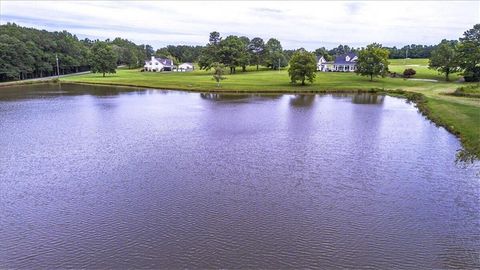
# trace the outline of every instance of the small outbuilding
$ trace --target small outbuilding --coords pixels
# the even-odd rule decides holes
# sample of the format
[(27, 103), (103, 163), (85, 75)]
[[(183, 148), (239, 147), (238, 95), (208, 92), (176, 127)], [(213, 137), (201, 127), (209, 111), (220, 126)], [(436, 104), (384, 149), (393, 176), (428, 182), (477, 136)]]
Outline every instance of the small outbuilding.
[(194, 70), (194, 66), (193, 63), (191, 63), (185, 62), (187, 63), (183, 63), (179, 65), (178, 66), (177, 71), (182, 72), (188, 71), (192, 71)]

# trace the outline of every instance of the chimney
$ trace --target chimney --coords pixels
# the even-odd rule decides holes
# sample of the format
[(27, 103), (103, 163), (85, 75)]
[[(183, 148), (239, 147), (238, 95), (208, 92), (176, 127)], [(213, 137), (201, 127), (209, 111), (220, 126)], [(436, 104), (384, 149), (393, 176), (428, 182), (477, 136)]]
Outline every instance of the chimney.
[(155, 60), (155, 57), (153, 56), (151, 56), (151, 61)]

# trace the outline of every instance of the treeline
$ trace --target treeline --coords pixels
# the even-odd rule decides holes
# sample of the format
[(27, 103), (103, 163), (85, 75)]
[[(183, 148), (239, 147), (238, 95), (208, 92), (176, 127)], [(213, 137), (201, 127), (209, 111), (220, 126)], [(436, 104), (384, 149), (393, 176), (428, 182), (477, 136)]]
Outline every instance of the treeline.
[(385, 47), (388, 51), (389, 49), (389, 54), (390, 58), (394, 59), (409, 58), (430, 58), (431, 54), (431, 52), (438, 46), (436, 45), (419, 45), (413, 44), (411, 45), (407, 45), (401, 48), (393, 47)]
[(460, 72), (463, 76), (464, 80), (468, 82), (480, 82), (480, 24), (476, 24), (473, 28), (464, 32), (463, 37), (460, 37), (459, 40), (442, 40), (431, 53), (431, 57), (429, 59), (429, 68), (434, 69), (444, 74), (447, 81), (449, 80), (449, 75)]
[[(100, 40), (79, 39), (74, 35), (66, 31), (56, 32), (52, 32), (19, 26), (14, 23), (8, 23), (0, 26), (0, 81), (18, 80), (57, 75), (56, 57), (58, 57), (60, 75), (90, 70), (91, 66), (89, 62), (91, 47)], [(130, 67), (137, 67), (141, 66), (146, 58), (153, 54), (153, 48), (148, 45), (138, 45), (125, 39), (117, 38), (112, 41), (108, 40), (106, 41), (114, 50), (117, 61), (117, 65), (127, 65)]]
[[(197, 62), (201, 69), (208, 69), (219, 64), (229, 67), (231, 73), (235, 73), (237, 68), (241, 67), (244, 72), (247, 66), (252, 65), (257, 67), (262, 66), (275, 70), (287, 66), (292, 56), (298, 50), (284, 50), (279, 39), (271, 38), (266, 41), (259, 37), (251, 39), (245, 36), (230, 35), (224, 38), (217, 32), (211, 32), (208, 43), (204, 46), (170, 45), (155, 51), (151, 45), (138, 45), (126, 39), (118, 38), (104, 41), (85, 39), (80, 40), (74, 35), (66, 31), (52, 32), (19, 26), (13, 23), (8, 23), (0, 26), (0, 81), (17, 80), (57, 75), (56, 57), (59, 59), (59, 75), (90, 70), (99, 70), (114, 71), (116, 66), (123, 65), (133, 68), (143, 66), (145, 60), (153, 56), (171, 58), (177, 64), (184, 62)], [(446, 74), (459, 70), (464, 70), (467, 80), (473, 79), (477, 80), (479, 71), (478, 62), (474, 61), (466, 65), (465, 59), (476, 58), (477, 45), (462, 37), (459, 41), (449, 41), (456, 59), (464, 59), (459, 62), (449, 63), (450, 67), (446, 70)], [(384, 47), (389, 53), (389, 58), (432, 58), (440, 45), (418, 45), (412, 44), (401, 48), (391, 47)], [(333, 60), (336, 56), (351, 52), (359, 52), (361, 48), (356, 48), (345, 45), (340, 45), (332, 49), (318, 48), (313, 53), (318, 57), (322, 56), (328, 61)], [(478, 39), (478, 25), (476, 25), (469, 36), (473, 36), (473, 40)], [(108, 61), (101, 61), (101, 55), (104, 51), (108, 52)], [(444, 44), (441, 49), (446, 50)], [(97, 55), (92, 54), (96, 51)]]
[[(393, 47), (383, 47), (389, 51), (389, 58), (393, 59), (406, 58), (428, 58), (431, 56), (431, 52), (438, 46), (436, 45), (419, 45), (414, 44), (410, 45), (406, 45), (401, 48)], [(337, 47), (329, 50), (324, 47), (319, 48), (314, 51), (318, 58), (322, 56), (328, 61), (332, 61), (336, 56), (344, 54), (351, 52), (357, 52), (361, 49), (347, 46), (349, 45), (340, 45)]]

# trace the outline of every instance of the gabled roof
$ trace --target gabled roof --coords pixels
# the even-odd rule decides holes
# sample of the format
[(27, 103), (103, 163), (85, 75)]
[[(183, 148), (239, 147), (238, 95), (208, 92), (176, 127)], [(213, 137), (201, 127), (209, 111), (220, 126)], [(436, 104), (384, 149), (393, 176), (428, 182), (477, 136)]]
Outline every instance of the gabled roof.
[(163, 65), (166, 66), (173, 66), (173, 61), (171, 59), (163, 58), (154, 58)]
[[(351, 52), (349, 53), (337, 56), (336, 57), (334, 61), (334, 64), (354, 64), (356, 63), (356, 59), (352, 61), (353, 58), (358, 56), (357, 55), (357, 54), (353, 52)], [(349, 61), (347, 61), (347, 60), (347, 55), (349, 59)]]
[(324, 58), (322, 59), (326, 59), (322, 56), (317, 56), (317, 63), (320, 59)]
[(152, 61), (154, 59), (159, 62), (164, 66), (173, 66), (173, 61), (171, 59), (161, 58), (153, 58), (152, 56), (152, 60), (146, 60), (145, 63), (145, 64), (152, 65)]

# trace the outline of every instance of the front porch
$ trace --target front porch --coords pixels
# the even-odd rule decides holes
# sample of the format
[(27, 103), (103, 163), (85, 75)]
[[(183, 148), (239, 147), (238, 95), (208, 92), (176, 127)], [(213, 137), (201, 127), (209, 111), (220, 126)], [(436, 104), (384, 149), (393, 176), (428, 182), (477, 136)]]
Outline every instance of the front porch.
[(342, 72), (352, 72), (356, 70), (356, 65), (334, 65), (333, 67), (333, 71)]

